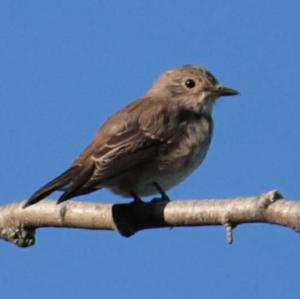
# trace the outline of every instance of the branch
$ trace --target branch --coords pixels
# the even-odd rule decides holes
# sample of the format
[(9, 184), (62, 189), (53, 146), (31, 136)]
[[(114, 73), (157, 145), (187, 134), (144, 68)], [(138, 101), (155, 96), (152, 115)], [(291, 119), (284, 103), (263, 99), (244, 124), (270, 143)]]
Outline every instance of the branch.
[(11, 242), (21, 247), (27, 247), (35, 244), (35, 229), (43, 227), (57, 227), (110, 230), (116, 230), (122, 235), (128, 237), (143, 229), (182, 226), (225, 225), (228, 244), (233, 242), (233, 229), (238, 225), (244, 223), (263, 222), (285, 226), (300, 231), (300, 202), (285, 199), (276, 191), (270, 191), (259, 196), (251, 197), (240, 197), (232, 199), (186, 200), (168, 202), (155, 200), (148, 202), (135, 202), (123, 204), (69, 201), (59, 205), (52, 200), (44, 200), (23, 210), (24, 201), (0, 206), (0, 238)]

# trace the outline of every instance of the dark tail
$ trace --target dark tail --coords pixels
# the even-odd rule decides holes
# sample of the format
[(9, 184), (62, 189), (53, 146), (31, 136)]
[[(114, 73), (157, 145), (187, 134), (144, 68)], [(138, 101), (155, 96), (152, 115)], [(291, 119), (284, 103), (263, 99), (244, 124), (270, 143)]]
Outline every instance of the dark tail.
[(72, 184), (73, 180), (76, 180), (76, 178), (80, 173), (83, 169), (79, 166), (72, 166), (60, 175), (42, 187), (34, 193), (24, 205), (23, 208), (25, 208), (38, 202), (53, 192), (61, 189), (69, 184)]

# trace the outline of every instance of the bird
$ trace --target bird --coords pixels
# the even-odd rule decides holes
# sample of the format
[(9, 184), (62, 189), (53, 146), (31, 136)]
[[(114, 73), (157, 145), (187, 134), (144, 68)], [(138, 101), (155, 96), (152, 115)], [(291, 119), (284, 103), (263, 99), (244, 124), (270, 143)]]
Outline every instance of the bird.
[(74, 161), (67, 170), (37, 190), (25, 203), (24, 208), (35, 204), (55, 191), (63, 191), (56, 203), (61, 203), (77, 196), (87, 194), (103, 188), (108, 188), (114, 193), (124, 197), (131, 197), (135, 201), (141, 201), (143, 196), (161, 194), (161, 200), (169, 200), (166, 191), (186, 179), (204, 160), (211, 142), (213, 131), (213, 124), (212, 111), (215, 103), (221, 96), (232, 96), (240, 94), (237, 90), (221, 85), (214, 75), (206, 69), (197, 65), (190, 64), (174, 68), (162, 74), (145, 95), (109, 117), (98, 131), (94, 139)]

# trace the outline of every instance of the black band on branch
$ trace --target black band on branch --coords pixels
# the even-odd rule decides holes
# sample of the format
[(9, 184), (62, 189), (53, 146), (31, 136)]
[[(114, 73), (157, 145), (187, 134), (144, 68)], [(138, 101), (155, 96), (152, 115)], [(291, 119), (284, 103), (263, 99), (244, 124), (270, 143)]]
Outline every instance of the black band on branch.
[(134, 201), (127, 204), (114, 204), (112, 207), (112, 216), (115, 224), (118, 231), (122, 236), (129, 237), (138, 231), (144, 229), (148, 228), (163, 227), (168, 226), (164, 219), (164, 209), (168, 202), (164, 201), (142, 202), (144, 201)]

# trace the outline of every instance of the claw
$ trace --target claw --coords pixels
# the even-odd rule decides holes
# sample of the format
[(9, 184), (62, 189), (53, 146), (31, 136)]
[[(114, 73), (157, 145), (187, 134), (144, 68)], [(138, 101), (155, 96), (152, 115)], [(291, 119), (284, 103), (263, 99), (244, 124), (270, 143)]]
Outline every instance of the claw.
[(151, 201), (170, 201), (170, 198), (169, 197), (157, 182), (153, 182), (153, 184), (159, 193), (160, 193), (161, 197), (162, 198), (155, 198)]

